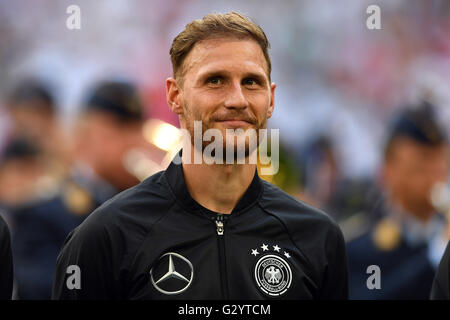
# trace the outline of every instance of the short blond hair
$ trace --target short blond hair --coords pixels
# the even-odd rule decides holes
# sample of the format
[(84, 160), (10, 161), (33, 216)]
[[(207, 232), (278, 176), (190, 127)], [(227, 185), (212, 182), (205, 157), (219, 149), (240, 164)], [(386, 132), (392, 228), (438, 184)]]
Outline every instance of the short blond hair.
[(250, 38), (256, 41), (261, 48), (267, 63), (267, 73), (270, 81), (271, 69), (271, 62), (268, 50), (270, 46), (269, 42), (262, 28), (247, 17), (233, 11), (232, 13), (220, 14), (213, 13), (205, 15), (202, 19), (195, 20), (186, 25), (185, 29), (176, 36), (173, 41), (170, 49), (170, 53), (174, 78), (182, 78), (185, 72), (183, 64), (186, 57), (197, 42), (204, 40), (223, 37), (232, 37), (240, 39)]

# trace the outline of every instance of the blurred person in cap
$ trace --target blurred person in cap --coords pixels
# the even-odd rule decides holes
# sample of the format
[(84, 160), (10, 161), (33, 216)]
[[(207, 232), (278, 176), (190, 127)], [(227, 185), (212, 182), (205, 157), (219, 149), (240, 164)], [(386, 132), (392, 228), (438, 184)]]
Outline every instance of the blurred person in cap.
[(144, 123), (144, 115), (143, 106), (137, 89), (131, 82), (110, 80), (97, 83), (87, 94), (75, 123), (73, 133), (74, 158), (72, 166), (72, 176), (73, 180), (88, 191), (97, 205), (108, 199), (118, 192), (126, 189), (138, 183), (138, 178), (127, 170), (125, 159), (127, 152), (131, 149), (145, 144), (142, 134), (142, 127)]
[(379, 191), (377, 187), (373, 182), (372, 177), (348, 177), (344, 176), (340, 167), (336, 148), (332, 138), (326, 134), (321, 134), (312, 138), (300, 151), (298, 155), (298, 161), (303, 172), (302, 179), (302, 183), (304, 187), (301, 198), (327, 212), (338, 222), (345, 237), (346, 241), (360, 235), (370, 227), (379, 214), (373, 207), (373, 202), (379, 198)]
[(72, 229), (73, 223), (68, 222), (66, 217), (62, 214), (64, 212), (62, 203), (58, 201), (58, 187), (50, 177), (51, 171), (47, 162), (47, 158), (42, 150), (34, 141), (30, 141), (28, 137), (16, 137), (8, 142), (0, 156), (0, 210), (11, 227), (11, 244), (14, 263), (14, 274), (15, 282), (13, 298), (36, 299), (45, 298), (45, 287), (52, 283), (52, 260), (57, 259), (55, 254), (67, 233)]
[(0, 154), (0, 205), (7, 207), (17, 207), (27, 205), (43, 199), (50, 198), (56, 191), (56, 187), (48, 177), (49, 171), (45, 158), (41, 149), (35, 143), (24, 137), (17, 136), (8, 141), (4, 149)]
[[(431, 194), (434, 187), (447, 181), (449, 167), (448, 146), (447, 137), (437, 121), (434, 107), (425, 101), (403, 110), (393, 121), (384, 151), (384, 159), (381, 170), (381, 187), (384, 193), (383, 215), (370, 230), (347, 244), (350, 278), (350, 299), (428, 299), (435, 271), (442, 256), (447, 241), (445, 217), (433, 206)], [(377, 265), (380, 269), (381, 288), (369, 289), (367, 268), (371, 265)]]
[(6, 109), (12, 121), (12, 130), (9, 135), (13, 137), (18, 136), (26, 138), (41, 149), (43, 154), (47, 157), (46, 161), (52, 168), (53, 174), (57, 180), (64, 175), (69, 161), (70, 151), (66, 142), (66, 136), (61, 126), (56, 102), (50, 87), (44, 82), (38, 79), (33, 78), (29, 78), (21, 81), (12, 89), (6, 101)]
[[(80, 112), (76, 120), (72, 131), (73, 159), (71, 169), (71, 176), (66, 183), (67, 201), (72, 210), (81, 215), (87, 214), (117, 193), (137, 184), (146, 177), (135, 171), (136, 160), (129, 156), (136, 152), (142, 152), (148, 166), (160, 163), (165, 153), (144, 139), (143, 127), (145, 123), (144, 106), (137, 87), (133, 83), (123, 80), (105, 80), (97, 83), (87, 92)], [(155, 171), (162, 170), (157, 165), (156, 168), (149, 168)]]

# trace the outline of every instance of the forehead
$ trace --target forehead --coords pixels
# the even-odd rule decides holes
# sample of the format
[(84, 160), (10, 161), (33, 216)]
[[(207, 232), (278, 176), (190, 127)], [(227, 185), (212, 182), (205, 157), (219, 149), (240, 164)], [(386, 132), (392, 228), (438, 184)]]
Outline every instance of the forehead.
[(204, 73), (218, 71), (228, 71), (255, 72), (267, 74), (268, 70), (268, 65), (261, 48), (257, 42), (252, 39), (222, 38), (215, 38), (200, 41), (196, 44), (186, 57), (184, 64), (184, 73), (186, 77), (197, 76)]
[(401, 161), (416, 161), (420, 159), (425, 159), (429, 162), (433, 160), (445, 158), (448, 156), (448, 150), (447, 146), (443, 143), (438, 145), (428, 145), (420, 143), (408, 138), (398, 138), (398, 140), (394, 142), (393, 153), (396, 157), (395, 158)]

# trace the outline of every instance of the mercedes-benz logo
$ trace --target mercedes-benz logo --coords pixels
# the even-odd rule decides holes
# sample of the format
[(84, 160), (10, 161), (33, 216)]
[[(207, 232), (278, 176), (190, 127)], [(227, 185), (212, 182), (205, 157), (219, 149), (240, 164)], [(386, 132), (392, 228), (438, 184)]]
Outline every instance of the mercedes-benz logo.
[(194, 273), (193, 265), (188, 259), (179, 254), (173, 252), (169, 252), (161, 256), (155, 265), (150, 271), (151, 282), (157, 290), (164, 294), (171, 295), (178, 294), (186, 290), (192, 282)]

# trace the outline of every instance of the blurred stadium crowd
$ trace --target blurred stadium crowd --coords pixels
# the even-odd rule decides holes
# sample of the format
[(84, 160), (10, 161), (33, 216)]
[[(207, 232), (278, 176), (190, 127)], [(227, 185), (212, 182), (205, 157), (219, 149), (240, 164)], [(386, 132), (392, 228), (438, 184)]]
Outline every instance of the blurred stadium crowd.
[[(11, 229), (14, 264), (14, 299), (49, 299), (57, 254), (67, 234), (78, 225), (99, 205), (114, 195), (164, 168), (173, 153), (178, 121), (166, 105), (164, 80), (171, 75), (169, 49), (174, 35), (189, 21), (211, 12), (239, 11), (250, 16), (264, 28), (271, 43), (273, 81), (277, 83), (275, 113), (268, 126), (280, 129), (280, 171), (274, 176), (264, 177), (294, 196), (323, 209), (339, 223), (346, 239), (350, 274), (350, 299), (427, 299), (435, 271), (448, 241), (447, 213), (450, 209), (448, 138), (450, 128), (450, 2), (442, 0), (425, 1), (415, 0), (375, 1), (381, 8), (382, 30), (366, 29), (366, 7), (374, 1), (283, 1), (274, 5), (273, 1), (185, 1), (167, 0), (137, 1), (76, 1), (81, 9), (81, 30), (69, 30), (65, 27), (67, 1), (50, 2), (38, 0), (31, 3), (22, 1), (0, 2), (0, 191), (0, 213)], [(366, 267), (379, 265), (382, 273), (382, 290), (368, 290)]]

